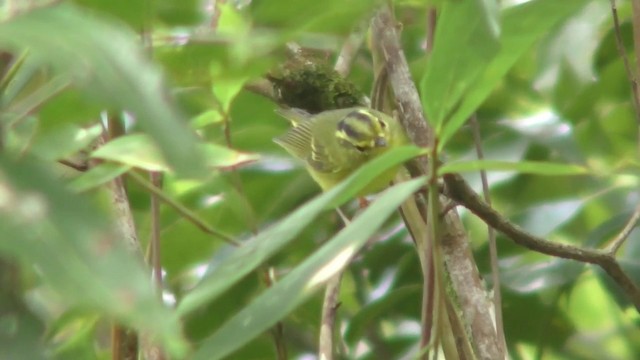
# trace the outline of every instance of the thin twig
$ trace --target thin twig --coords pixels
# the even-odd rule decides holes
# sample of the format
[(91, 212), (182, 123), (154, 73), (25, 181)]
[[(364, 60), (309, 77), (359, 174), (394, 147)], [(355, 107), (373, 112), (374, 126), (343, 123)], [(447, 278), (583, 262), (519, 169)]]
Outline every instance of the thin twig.
[(88, 170), (90, 166), (86, 163), (81, 163), (79, 164), (69, 160), (63, 159), (60, 160), (58, 160), (58, 164), (59, 163), (75, 170), (79, 172), (84, 172)]
[[(493, 299), (495, 311), (496, 328), (499, 344), (502, 348), (502, 352), (506, 353), (506, 342), (503, 324), (500, 276), (498, 262), (498, 255), (496, 241), (495, 231), (491, 226), (487, 226), (490, 256), (490, 262), (492, 275), (493, 289)], [(482, 146), (482, 139), (478, 120), (475, 114), (471, 116), (471, 125), (477, 156), (479, 160), (483, 160), (484, 156)], [(491, 207), (491, 200), (487, 175), (485, 170), (481, 170), (480, 174), (482, 185), (484, 200)]]
[(631, 217), (622, 230), (611, 242), (608, 248), (609, 255), (615, 255), (619, 249), (623, 244), (640, 221), (640, 204), (635, 210)]
[[(640, 126), (640, 99), (638, 91), (638, 84), (637, 77), (635, 76), (630, 64), (624, 45), (622, 38), (616, 3), (616, 0), (610, 0), (612, 14), (614, 25), (614, 30), (617, 48), (623, 61), (625, 70), (630, 83), (634, 101), (636, 121)], [(640, 11), (640, 9), (636, 9), (637, 0), (633, 0), (634, 10), (634, 14), (636, 10)], [(636, 30), (637, 24), (634, 23), (634, 35)]]
[[(320, 331), (318, 351), (320, 360), (334, 360), (334, 342), (333, 344), (335, 326), (336, 312), (339, 306), (339, 292), (343, 273), (347, 267), (346, 267), (334, 275), (329, 279), (325, 288), (325, 293), (323, 301), (322, 310)], [(350, 220), (339, 207), (336, 211), (343, 222), (345, 227), (350, 224)], [(355, 254), (347, 261), (351, 262)]]
[(390, 83), (394, 93), (400, 113), (400, 119), (410, 138), (417, 146), (430, 147), (433, 143), (433, 135), (428, 126), (422, 110), (421, 103), (415, 84), (412, 80), (407, 61), (399, 42), (394, 19), (388, 7), (384, 5), (372, 20), (372, 29), (373, 37), (380, 51), (384, 56)]
[(447, 174), (443, 176), (447, 185), (448, 195), (488, 224), (504, 234), (516, 243), (529, 249), (552, 256), (598, 265), (616, 282), (634, 305), (640, 312), (640, 289), (634, 282), (623, 270), (612, 254), (608, 250), (586, 249), (566, 244), (551, 242), (530, 234), (504, 217), (498, 212), (484, 202), (469, 186), (459, 174)]
[[(151, 210), (151, 236), (150, 243), (151, 251), (150, 262), (156, 289), (161, 300), (163, 291), (162, 280), (161, 251), (160, 244), (160, 202), (157, 195), (151, 193), (151, 202), (150, 206)], [(151, 183), (155, 188), (162, 189), (162, 174), (158, 172), (151, 172), (150, 176)]]
[(625, 70), (631, 87), (634, 105), (634, 111), (637, 127), (637, 151), (640, 156), (640, 95), (638, 89), (638, 83), (637, 72), (640, 72), (640, 0), (632, 0), (633, 16), (633, 23), (634, 45), (636, 56), (636, 61), (637, 71), (635, 76), (631, 68), (627, 53), (624, 47), (624, 43), (622, 37), (616, 3), (616, 0), (610, 0), (612, 16), (613, 17), (615, 38), (618, 51), (623, 61)]
[(350, 73), (351, 67), (364, 40), (366, 32), (366, 26), (360, 23), (356, 28), (349, 36), (343, 45), (337, 58), (334, 70), (343, 77), (346, 77)]
[(334, 360), (333, 352), (334, 346), (333, 342), (335, 325), (336, 313), (339, 306), (339, 293), (343, 271), (341, 271), (334, 275), (327, 283), (323, 302), (319, 342), (319, 358), (323, 360)]
[(199, 217), (192, 211), (176, 201), (154, 186), (141, 176), (132, 171), (128, 173), (129, 177), (140, 185), (146, 190), (157, 196), (161, 200), (178, 212), (186, 219), (203, 231), (220, 239), (234, 246), (242, 246), (242, 244), (222, 233), (216, 230)]

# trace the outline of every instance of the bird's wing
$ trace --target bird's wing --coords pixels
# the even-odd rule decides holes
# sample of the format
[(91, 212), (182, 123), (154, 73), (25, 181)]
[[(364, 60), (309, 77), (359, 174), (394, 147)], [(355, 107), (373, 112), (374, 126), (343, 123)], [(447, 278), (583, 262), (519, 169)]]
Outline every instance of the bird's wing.
[(327, 173), (336, 173), (341, 171), (342, 167), (337, 164), (336, 159), (332, 157), (332, 156), (327, 147), (322, 144), (321, 142), (316, 139), (312, 139), (311, 146), (311, 151), (309, 156), (307, 162), (311, 167), (320, 172)]
[(274, 141), (294, 156), (306, 161), (312, 150), (312, 141), (313, 137), (309, 121), (304, 121), (297, 126), (293, 127), (281, 136), (274, 138)]
[(297, 108), (289, 108), (287, 109), (279, 108), (275, 109), (276, 113), (290, 121), (293, 127), (297, 127), (301, 123), (305, 122), (313, 116), (304, 110)]

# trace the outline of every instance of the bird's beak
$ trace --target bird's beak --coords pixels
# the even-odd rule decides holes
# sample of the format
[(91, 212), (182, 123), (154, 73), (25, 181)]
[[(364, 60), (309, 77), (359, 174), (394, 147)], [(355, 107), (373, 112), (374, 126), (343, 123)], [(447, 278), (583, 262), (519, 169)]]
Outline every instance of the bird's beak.
[(377, 137), (379, 138), (376, 138), (374, 143), (376, 147), (386, 147), (387, 145), (387, 140), (381, 137)]

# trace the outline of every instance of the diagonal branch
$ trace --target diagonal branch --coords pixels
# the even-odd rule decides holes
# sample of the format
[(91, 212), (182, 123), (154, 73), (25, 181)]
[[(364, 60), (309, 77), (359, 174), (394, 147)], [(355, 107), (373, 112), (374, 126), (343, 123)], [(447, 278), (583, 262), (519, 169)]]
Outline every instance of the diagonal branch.
[(528, 233), (518, 226), (512, 223), (483, 201), (481, 197), (473, 191), (459, 174), (445, 174), (444, 178), (449, 196), (463, 206), (468, 209), (486, 223), (507, 236), (518, 244), (532, 250), (549, 255), (597, 265), (601, 267), (622, 289), (634, 305), (640, 312), (640, 289), (622, 269), (611, 252), (607, 250), (587, 249), (565, 244), (551, 242)]

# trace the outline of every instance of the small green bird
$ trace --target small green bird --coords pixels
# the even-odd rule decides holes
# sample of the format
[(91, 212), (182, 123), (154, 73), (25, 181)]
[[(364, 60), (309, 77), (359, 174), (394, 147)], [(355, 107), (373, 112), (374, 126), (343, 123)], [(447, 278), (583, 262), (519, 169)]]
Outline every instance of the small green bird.
[[(278, 110), (280, 114), (292, 122), (292, 128), (283, 135), (273, 140), (292, 155), (304, 161), (308, 171), (321, 188), (326, 191), (340, 182), (369, 160), (392, 148), (411, 144), (398, 120), (379, 111), (363, 107), (324, 111), (314, 116), (298, 109)], [(394, 177), (398, 170), (397, 166), (384, 173), (361, 191), (361, 196), (382, 190)]]

